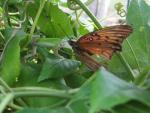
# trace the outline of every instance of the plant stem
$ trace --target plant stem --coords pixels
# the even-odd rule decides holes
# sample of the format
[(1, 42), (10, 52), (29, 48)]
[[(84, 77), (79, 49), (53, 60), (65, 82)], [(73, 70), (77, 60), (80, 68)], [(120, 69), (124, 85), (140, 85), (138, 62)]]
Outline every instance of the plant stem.
[(13, 88), (14, 93), (15, 97), (31, 96), (51, 96), (63, 98), (70, 98), (71, 96), (71, 94), (69, 94), (69, 91), (62, 90), (58, 90), (46, 88), (38, 87), (24, 87), (20, 88)]
[(131, 76), (131, 80), (134, 80), (135, 75), (134, 74), (130, 66), (127, 62), (126, 60), (121, 53), (118, 53), (117, 55), (120, 60), (124, 65), (126, 69), (127, 69)]
[(9, 105), (10, 107), (14, 109), (19, 110), (23, 109), (23, 107), (16, 105), (12, 103), (12, 104)]
[(11, 26), (11, 24), (8, 13), (8, 4), (7, 6), (8, 0), (5, 0), (4, 4), (3, 5), (3, 10), (4, 8), (3, 15), (4, 22), (5, 24), (3, 25), (8, 26), (6, 25)]
[[(2, 78), (0, 78), (0, 83), (5, 89), (6, 90), (11, 93), (12, 91), (12, 90)], [(26, 105), (22, 99), (21, 98), (17, 98), (16, 101), (23, 106), (27, 106)]]
[[(79, 6), (72, 5), (74, 6), (72, 6), (71, 0), (67, 0), (68, 7), (72, 10), (78, 10), (82, 8)], [(86, 5), (87, 5), (91, 4), (94, 0), (87, 0), (87, 1), (83, 3)], [(73, 0), (73, 2), (74, 2), (74, 1)]]
[(0, 35), (3, 41), (5, 40), (5, 38), (2, 33), (1, 31), (0, 34)]
[(143, 86), (146, 80), (148, 79), (149, 75), (150, 66), (146, 66), (148, 67), (145, 67), (142, 71), (138, 76), (139, 77), (136, 77), (135, 81), (134, 79), (134, 84), (141, 86)]
[(137, 59), (136, 55), (129, 41), (127, 40), (126, 40), (128, 45), (129, 45), (130, 48), (133, 55), (135, 59), (136, 65), (137, 63), (137, 67), (139, 71), (140, 73), (141, 71), (140, 66)]
[(11, 101), (13, 100), (14, 96), (12, 93), (8, 93), (10, 94), (7, 94), (3, 100), (1, 100), (0, 107), (0, 113), (2, 113), (6, 107), (10, 102)]
[(88, 7), (83, 4), (80, 0), (74, 0), (85, 12), (91, 19), (99, 29), (103, 27), (100, 25), (98, 20), (97, 19), (88, 8)]
[(24, 101), (22, 98), (16, 98), (15, 100), (17, 103), (18, 104), (21, 106), (26, 107), (28, 106)]
[(11, 89), (4, 80), (0, 77), (0, 83), (4, 88), (10, 92), (13, 91)]
[(42, 3), (41, 1), (40, 6), (35, 17), (31, 30), (27, 40), (27, 42), (25, 46), (28, 45), (28, 44), (32, 39), (33, 34), (35, 30), (35, 28), (37, 24), (38, 20), (43, 9), (46, 2), (46, 0), (42, 0)]

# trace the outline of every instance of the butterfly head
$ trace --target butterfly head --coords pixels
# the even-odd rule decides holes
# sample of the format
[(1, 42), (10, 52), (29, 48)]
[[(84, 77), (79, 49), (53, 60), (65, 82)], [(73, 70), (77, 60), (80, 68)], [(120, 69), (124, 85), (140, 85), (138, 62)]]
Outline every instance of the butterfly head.
[(78, 47), (75, 40), (71, 40), (71, 38), (68, 42), (70, 46), (75, 47), (73, 48)]

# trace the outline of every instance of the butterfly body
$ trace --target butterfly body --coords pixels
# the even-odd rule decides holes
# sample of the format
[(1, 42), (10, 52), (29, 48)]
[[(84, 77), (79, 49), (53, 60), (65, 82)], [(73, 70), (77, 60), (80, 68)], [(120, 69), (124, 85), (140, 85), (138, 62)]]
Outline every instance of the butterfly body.
[[(89, 57), (92, 55), (96, 54), (102, 56), (103, 56), (107, 59), (111, 59), (112, 56), (115, 52), (123, 50), (121, 45), (124, 39), (128, 37), (131, 32), (132, 34), (132, 30), (131, 26), (127, 25), (115, 25), (117, 26), (112, 26), (105, 28), (104, 29), (95, 31), (91, 33), (85, 35), (79, 38), (77, 41), (69, 40), (69, 43), (72, 47), (76, 54), (80, 57), (82, 53), (82, 57), (85, 57), (83, 60), (83, 58), (79, 58), (90, 68), (93, 67), (88, 65), (90, 65), (89, 62), (97, 62), (94, 59), (90, 58), (90, 59), (86, 57)], [(89, 61), (85, 60), (87, 59), (91, 61)]]

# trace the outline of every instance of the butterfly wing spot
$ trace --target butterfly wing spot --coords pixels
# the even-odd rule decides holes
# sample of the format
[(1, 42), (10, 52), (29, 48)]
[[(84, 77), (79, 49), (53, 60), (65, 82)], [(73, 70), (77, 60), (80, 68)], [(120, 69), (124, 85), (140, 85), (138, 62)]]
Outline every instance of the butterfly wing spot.
[(91, 33), (91, 36), (96, 36), (96, 33)]
[(89, 41), (93, 41), (93, 38), (91, 37), (86, 37), (85, 40)]
[(85, 38), (85, 40), (88, 40), (88, 38)]
[(97, 33), (95, 33), (95, 40), (101, 40), (101, 36)]
[(109, 39), (109, 36), (105, 36), (106, 39)]
[(93, 41), (93, 38), (91, 37), (88, 38), (90, 39), (88, 40)]

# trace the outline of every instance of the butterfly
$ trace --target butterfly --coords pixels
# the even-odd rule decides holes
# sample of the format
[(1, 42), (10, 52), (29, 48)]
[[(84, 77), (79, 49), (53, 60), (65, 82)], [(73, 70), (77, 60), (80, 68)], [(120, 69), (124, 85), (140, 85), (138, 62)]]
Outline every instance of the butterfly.
[(124, 39), (126, 39), (133, 31), (132, 27), (128, 25), (114, 25), (116, 26), (112, 26), (104, 28), (100, 30), (95, 31), (85, 35), (79, 38), (77, 41), (71, 40), (68, 41), (75, 53), (80, 60), (88, 66), (91, 70), (95, 71), (102, 65), (99, 63), (91, 57), (92, 55), (96, 54), (102, 56), (103, 56), (107, 59), (111, 59), (112, 55), (118, 51), (120, 51), (122, 50), (122, 46), (121, 46)]

